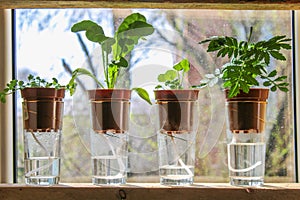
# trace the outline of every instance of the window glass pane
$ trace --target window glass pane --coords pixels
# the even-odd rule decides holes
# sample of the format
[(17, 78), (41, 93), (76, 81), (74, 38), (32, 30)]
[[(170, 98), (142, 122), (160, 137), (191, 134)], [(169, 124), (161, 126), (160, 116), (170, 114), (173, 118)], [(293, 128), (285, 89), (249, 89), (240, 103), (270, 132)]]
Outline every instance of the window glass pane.
[[(83, 34), (75, 34), (70, 31), (70, 27), (76, 22), (86, 19), (90, 19), (100, 24), (107, 35), (112, 36), (112, 32), (120, 23), (125, 16), (137, 11), (145, 15), (149, 22), (156, 28), (156, 32), (143, 41), (135, 48), (130, 56), (130, 70), (124, 70), (118, 87), (143, 87), (148, 90), (154, 103), (154, 96), (152, 91), (158, 83), (156, 77), (182, 58), (188, 58), (193, 66), (189, 74), (189, 81), (191, 85), (197, 84), (204, 74), (213, 72), (227, 62), (227, 58), (217, 58), (215, 53), (206, 53), (206, 45), (199, 45), (198, 42), (208, 37), (222, 35), (235, 36), (239, 39), (244, 39), (248, 37), (250, 26), (254, 29), (252, 37), (254, 41), (268, 39), (276, 35), (286, 35), (291, 39), (291, 11), (262, 11), (196, 10), (152, 10), (106, 9), (16, 9), (16, 48), (17, 78), (23, 80), (30, 74), (38, 75), (47, 79), (56, 77), (66, 85), (74, 68), (82, 67), (95, 70), (95, 74), (101, 78), (102, 69), (99, 59), (99, 47), (87, 40)], [(270, 94), (267, 117), (267, 141), (266, 182), (293, 182), (295, 178), (293, 123), (292, 72), (292, 52), (284, 51), (287, 62), (272, 60), (269, 69), (270, 71), (276, 68), (280, 74), (288, 76), (290, 90), (288, 93), (278, 92)], [(201, 89), (199, 101), (200, 108), (199, 129), (196, 142), (196, 157), (195, 180), (201, 182), (228, 182), (226, 135), (224, 97), (220, 81), (216, 87)], [(67, 95), (65, 101), (65, 113), (63, 125), (63, 134), (61, 176), (61, 182), (91, 182), (91, 168), (89, 134), (90, 125), (87, 98), (84, 90), (95, 88), (95, 83), (88, 78), (82, 76), (77, 93), (72, 97)], [(157, 153), (155, 105), (150, 106), (133, 94), (131, 105), (129, 171), (129, 182), (159, 182)], [(17, 166), (18, 182), (24, 182), (21, 97), (18, 93), (17, 108), (17, 149), (18, 161)]]

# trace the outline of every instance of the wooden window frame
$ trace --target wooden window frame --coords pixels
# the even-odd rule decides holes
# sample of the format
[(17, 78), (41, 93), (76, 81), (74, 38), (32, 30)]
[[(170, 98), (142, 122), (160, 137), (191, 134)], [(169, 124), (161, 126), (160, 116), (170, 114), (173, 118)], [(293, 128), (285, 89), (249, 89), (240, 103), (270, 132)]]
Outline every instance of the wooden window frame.
[(297, 0), (230, 0), (232, 1), (226, 0), (60, 0), (16, 0), (0, 0), (0, 9), (30, 8), (143, 8), (176, 9), (174, 8), (181, 9), (225, 9), (244, 10), (242, 9), (251, 10), (296, 10), (300, 9), (300, 2)]
[[(238, 199), (242, 200), (247, 199), (298, 199), (300, 195), (300, 183), (277, 183), (267, 184), (263, 187), (257, 188), (233, 187), (225, 183), (197, 183), (192, 186), (184, 187), (170, 187), (162, 186), (156, 183), (129, 183), (123, 186), (115, 187), (99, 186), (95, 186), (91, 184), (83, 184), (79, 183), (67, 184), (62, 183), (58, 185), (49, 187), (33, 187), (25, 185), (15, 184), (7, 184), (13, 182), (12, 177), (13, 156), (11, 156), (13, 147), (12, 140), (12, 119), (12, 114), (8, 114), (8, 118), (0, 115), (0, 143), (1, 147), (0, 162), (0, 199), (38, 199), (38, 198), (63, 200), (74, 199), (170, 199), (212, 199)], [(241, 10), (245, 9), (250, 10), (300, 10), (300, 2), (293, 0), (244, 1), (232, 0), (234, 1), (222, 0), (171, 0), (167, 1), (153, 0), (144, 0), (140, 1), (132, 0), (92, 0), (85, 1), (81, 0), (60, 1), (52, 0), (15, 0), (0, 0), (0, 71), (5, 73), (0, 73), (0, 86), (13, 76), (10, 69), (12, 68), (11, 57), (12, 45), (6, 41), (11, 41), (9, 34), (11, 27), (2, 22), (7, 17), (9, 10), (2, 9), (29, 8), (133, 8), (149, 8), (160, 9), (164, 8), (171, 9), (222, 9)], [(0, 112), (12, 113), (12, 103), (10, 99), (5, 106), (0, 105)], [(296, 87), (295, 93), (296, 105), (296, 110), (299, 110), (300, 100), (300, 88)], [(300, 69), (298, 63), (300, 63), (300, 56), (296, 56), (295, 77), (300, 77)], [(297, 22), (295, 25), (295, 38), (300, 38), (300, 27)], [(295, 11), (295, 22), (300, 21), (300, 11)], [(299, 44), (295, 42), (295, 55), (298, 55)], [(300, 78), (295, 80), (295, 85), (300, 85)], [(296, 118), (295, 123), (300, 124), (300, 119)], [(300, 144), (300, 137), (297, 137), (297, 143)], [(300, 155), (299, 147), (297, 153)], [(298, 167), (300, 162), (298, 158)]]

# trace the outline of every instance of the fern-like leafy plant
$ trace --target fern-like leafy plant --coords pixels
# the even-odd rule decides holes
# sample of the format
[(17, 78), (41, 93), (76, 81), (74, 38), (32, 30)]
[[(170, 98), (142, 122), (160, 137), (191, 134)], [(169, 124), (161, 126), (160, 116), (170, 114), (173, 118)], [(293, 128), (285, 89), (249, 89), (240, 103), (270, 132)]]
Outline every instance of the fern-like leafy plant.
[(267, 71), (267, 67), (269, 66), (271, 58), (283, 61), (287, 60), (280, 50), (290, 50), (291, 46), (289, 43), (290, 39), (285, 36), (275, 36), (268, 40), (264, 40), (256, 42), (252, 42), (251, 39), (253, 29), (251, 26), (249, 36), (247, 41), (238, 41), (236, 38), (227, 36), (216, 36), (199, 42), (199, 44), (208, 43), (208, 47), (207, 52), (217, 52), (217, 57), (227, 57), (231, 60), (220, 69), (216, 69), (215, 74), (207, 74), (205, 77), (197, 87), (202, 87), (215, 84), (220, 77), (223, 81), (223, 87), (229, 89), (229, 97), (234, 97), (242, 91), (248, 93), (250, 88), (253, 86), (260, 86), (259, 79), (261, 79), (264, 87), (269, 87), (271, 91), (275, 91), (278, 89), (287, 93), (289, 84), (286, 82), (287, 76), (277, 76), (277, 69), (270, 72)]

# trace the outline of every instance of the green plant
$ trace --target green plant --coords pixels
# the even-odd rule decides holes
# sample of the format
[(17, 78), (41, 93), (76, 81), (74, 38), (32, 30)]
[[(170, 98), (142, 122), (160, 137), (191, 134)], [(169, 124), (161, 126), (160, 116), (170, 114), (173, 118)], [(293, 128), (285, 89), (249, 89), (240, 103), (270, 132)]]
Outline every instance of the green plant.
[[(174, 65), (172, 70), (168, 70), (163, 74), (159, 74), (158, 78), (158, 81), (164, 83), (165, 86), (171, 89), (183, 89), (183, 83), (184, 77), (186, 74), (190, 69), (190, 64), (188, 60), (186, 59), (181, 60), (181, 61)], [(158, 85), (154, 88), (157, 89), (165, 88), (161, 85)]]
[(231, 60), (223, 66), (221, 70), (216, 70), (215, 74), (208, 74), (197, 87), (202, 87), (215, 84), (220, 77), (224, 82), (223, 87), (229, 89), (229, 97), (234, 97), (242, 91), (248, 93), (251, 86), (259, 86), (259, 79), (263, 81), (263, 86), (270, 87), (271, 91), (275, 91), (278, 89), (287, 93), (289, 84), (286, 82), (287, 76), (281, 76), (277, 77), (277, 69), (270, 72), (267, 71), (267, 67), (270, 63), (270, 59), (272, 58), (283, 61), (286, 60), (285, 56), (280, 52), (282, 49), (289, 50), (292, 48), (288, 43), (291, 39), (286, 38), (286, 36), (275, 36), (268, 40), (264, 40), (256, 42), (251, 42), (251, 38), (253, 29), (251, 26), (249, 36), (247, 41), (238, 41), (235, 37), (221, 36), (216, 36), (199, 42), (199, 44), (209, 43), (207, 52), (217, 52), (217, 57), (224, 57), (226, 56)]
[[(93, 73), (86, 69), (78, 68), (73, 71), (72, 78), (69, 83), (74, 83), (77, 77), (81, 75), (85, 75), (89, 76), (94, 79), (99, 87), (104, 88), (115, 88), (115, 85), (119, 76), (120, 69), (128, 67), (128, 62), (125, 57), (131, 52), (140, 39), (144, 39), (145, 36), (151, 35), (154, 31), (154, 27), (146, 22), (146, 18), (142, 15), (138, 13), (133, 13), (125, 18), (118, 28), (115, 32), (113, 37), (106, 36), (102, 27), (94, 22), (89, 20), (85, 20), (77, 23), (72, 26), (71, 31), (76, 32), (85, 31), (85, 34), (88, 40), (100, 44), (102, 52), (102, 57), (104, 77), (104, 83), (101, 83)], [(132, 88), (132, 90), (136, 91), (141, 97), (151, 104), (148, 93), (144, 89), (140, 88)], [(108, 56), (111, 55), (111, 58)], [(74, 91), (70, 91), (73, 93)]]
[(19, 90), (23, 90), (25, 88), (50, 88), (61, 89), (63, 88), (69, 90), (74, 90), (76, 86), (76, 84), (75, 83), (66, 85), (67, 86), (61, 86), (63, 85), (59, 84), (57, 79), (56, 78), (52, 78), (52, 82), (49, 82), (44, 79), (43, 79), (38, 76), (34, 76), (30, 74), (27, 78), (29, 82), (25, 83), (24, 81), (18, 80), (15, 79), (6, 84), (6, 88), (2, 89), (4, 90), (0, 92), (0, 101), (3, 103), (7, 102), (6, 101), (6, 96), (11, 94)]

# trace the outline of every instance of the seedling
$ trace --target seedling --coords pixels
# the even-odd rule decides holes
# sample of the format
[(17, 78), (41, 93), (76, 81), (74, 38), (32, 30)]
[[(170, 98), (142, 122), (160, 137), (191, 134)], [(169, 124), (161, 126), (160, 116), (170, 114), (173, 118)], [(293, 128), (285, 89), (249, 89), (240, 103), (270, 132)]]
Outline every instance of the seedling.
[(174, 65), (172, 70), (168, 70), (163, 74), (159, 74), (158, 79), (157, 77), (158, 81), (164, 83), (164, 85), (165, 86), (159, 85), (156, 86), (155, 89), (165, 89), (164, 86), (172, 89), (183, 89), (183, 83), (185, 75), (187, 74), (190, 69), (190, 64), (188, 60), (186, 59), (184, 59)]
[(0, 92), (0, 100), (2, 103), (6, 103), (6, 96), (11, 94), (19, 90), (23, 90), (25, 88), (49, 88), (62, 89), (64, 88), (71, 91), (75, 89), (76, 85), (75, 83), (69, 84), (65, 86), (62, 85), (58, 83), (58, 81), (55, 77), (54, 79), (53, 77), (51, 82), (46, 81), (46, 80), (41, 78), (38, 76), (34, 76), (31, 74), (27, 77), (28, 81), (28, 82), (25, 83), (24, 81), (13, 79), (15, 80), (12, 80), (8, 83), (7, 84), (3, 91)]

